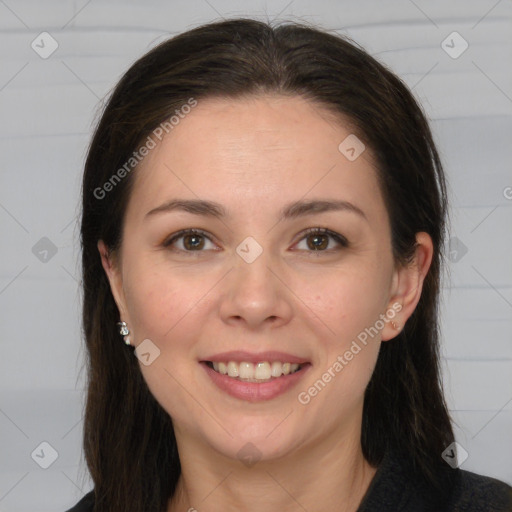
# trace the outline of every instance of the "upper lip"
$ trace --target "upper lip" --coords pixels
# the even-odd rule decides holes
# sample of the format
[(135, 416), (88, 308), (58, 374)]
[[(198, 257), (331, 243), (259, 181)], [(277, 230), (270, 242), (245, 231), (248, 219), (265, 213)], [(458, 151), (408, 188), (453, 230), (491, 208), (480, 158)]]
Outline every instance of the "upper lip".
[(249, 362), (255, 364), (266, 361), (269, 362), (277, 361), (285, 363), (286, 362), (294, 364), (301, 364), (309, 362), (305, 358), (282, 352), (276, 351), (268, 351), (256, 353), (251, 353), (246, 351), (239, 350), (235, 351), (224, 352), (206, 357), (201, 361), (218, 362), (227, 362), (231, 361), (238, 362)]

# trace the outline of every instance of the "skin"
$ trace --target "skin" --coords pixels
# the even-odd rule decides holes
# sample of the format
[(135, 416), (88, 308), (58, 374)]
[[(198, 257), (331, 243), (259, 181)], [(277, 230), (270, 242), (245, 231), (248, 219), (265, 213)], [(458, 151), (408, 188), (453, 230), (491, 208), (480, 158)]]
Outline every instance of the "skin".
[[(202, 100), (144, 160), (136, 172), (134, 188), (126, 212), (121, 249), (111, 254), (101, 240), (97, 245), (122, 319), (129, 325), (133, 346), (149, 338), (161, 352), (149, 366), (139, 365), (152, 394), (173, 419), (182, 468), (177, 494), (169, 500), (168, 511), (261, 510), (356, 510), (375, 473), (362, 454), (360, 442), (363, 396), (377, 359), (381, 342), (391, 342), (399, 331), (389, 322), (306, 406), (298, 402), (298, 393), (307, 391), (350, 346), (353, 340), (395, 304), (402, 308), (392, 320), (402, 327), (416, 307), (432, 256), (432, 241), (426, 233), (418, 233), (415, 259), (406, 267), (397, 266), (392, 257), (389, 222), (369, 147), (352, 163), (337, 148), (351, 132), (347, 124), (337, 123), (318, 106), (300, 97), (260, 96), (236, 100), (210, 99)], [(303, 357), (313, 365), (294, 388), (272, 400), (254, 403), (229, 396), (215, 386), (198, 361), (212, 354), (239, 349), (254, 352), (278, 350)], [(349, 211), (330, 211), (278, 222), (281, 208), (292, 201), (315, 199), (345, 200), (360, 208), (365, 216)], [(176, 210), (147, 216), (148, 212), (174, 198), (211, 200), (222, 204), (229, 216), (219, 219)], [(209, 234), (198, 251), (182, 237), (166, 248), (163, 243), (181, 229), (200, 228)], [(344, 248), (331, 237), (320, 235), (325, 248), (317, 251), (304, 229), (324, 227), (344, 236), (350, 244)], [(235, 252), (238, 245), (251, 235), (264, 251), (250, 264)], [(248, 442), (257, 447), (259, 460), (248, 467), (236, 455)]]

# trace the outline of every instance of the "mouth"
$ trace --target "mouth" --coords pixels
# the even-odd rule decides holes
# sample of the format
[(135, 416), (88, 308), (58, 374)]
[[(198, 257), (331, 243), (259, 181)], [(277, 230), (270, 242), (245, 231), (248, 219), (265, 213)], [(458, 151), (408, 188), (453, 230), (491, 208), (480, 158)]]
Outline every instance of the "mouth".
[(290, 391), (304, 378), (312, 364), (305, 358), (289, 353), (271, 350), (254, 353), (238, 350), (209, 355), (199, 360), (200, 365), (205, 371), (211, 383), (219, 390), (237, 399), (252, 402), (259, 402), (273, 399)]
[(270, 382), (279, 378), (299, 372), (310, 363), (296, 363), (277, 361), (262, 361), (255, 363), (244, 361), (239, 362), (230, 360), (232, 361), (203, 361), (201, 362), (217, 373), (239, 381), (251, 383), (261, 383)]

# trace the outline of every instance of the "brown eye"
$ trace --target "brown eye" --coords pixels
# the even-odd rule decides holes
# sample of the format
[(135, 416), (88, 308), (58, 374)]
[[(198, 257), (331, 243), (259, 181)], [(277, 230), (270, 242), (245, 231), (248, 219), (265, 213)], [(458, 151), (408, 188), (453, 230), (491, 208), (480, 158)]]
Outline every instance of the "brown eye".
[(184, 246), (187, 250), (191, 250), (202, 249), (205, 245), (204, 241), (204, 237), (202, 235), (192, 234), (187, 234), (182, 237)]
[(329, 237), (323, 233), (321, 234), (313, 234), (306, 237), (308, 244), (308, 248), (315, 250), (322, 250), (327, 248), (329, 244)]
[[(178, 252), (204, 252), (207, 243), (213, 244), (209, 237), (201, 230), (189, 229), (178, 232), (169, 239), (163, 243), (163, 247), (168, 247)], [(207, 246), (205, 250), (209, 249)]]
[[(323, 228), (311, 228), (305, 232), (305, 236), (301, 239), (306, 241), (306, 246), (305, 250), (309, 252), (328, 252), (339, 249), (340, 247), (348, 247), (348, 241), (342, 235)], [(334, 239), (334, 248), (331, 243)]]

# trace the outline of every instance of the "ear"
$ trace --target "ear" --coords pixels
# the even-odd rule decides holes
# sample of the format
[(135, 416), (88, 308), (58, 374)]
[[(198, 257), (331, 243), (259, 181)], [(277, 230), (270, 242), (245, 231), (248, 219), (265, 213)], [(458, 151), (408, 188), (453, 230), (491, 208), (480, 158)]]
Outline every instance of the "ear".
[(126, 305), (122, 280), (122, 275), (119, 263), (104, 242), (100, 240), (97, 245), (101, 258), (102, 265), (110, 284), (111, 291), (119, 311), (120, 315), (120, 319), (128, 322)]
[[(395, 270), (395, 274), (393, 278), (392, 295), (388, 304), (387, 314), (386, 315), (389, 319), (382, 331), (382, 341), (387, 341), (397, 336), (404, 327), (405, 323), (413, 313), (420, 299), (425, 278), (431, 265), (433, 254), (433, 243), (431, 238), (426, 232), (420, 232), (416, 234), (416, 246), (414, 255), (412, 261), (405, 266), (401, 266)], [(393, 311), (395, 315), (391, 317)], [(393, 322), (397, 327), (393, 327)]]

